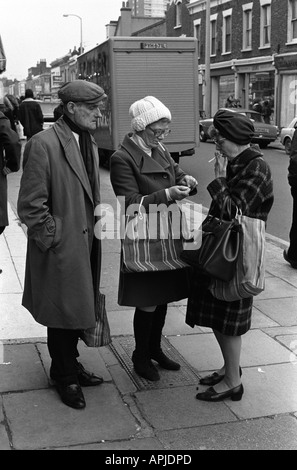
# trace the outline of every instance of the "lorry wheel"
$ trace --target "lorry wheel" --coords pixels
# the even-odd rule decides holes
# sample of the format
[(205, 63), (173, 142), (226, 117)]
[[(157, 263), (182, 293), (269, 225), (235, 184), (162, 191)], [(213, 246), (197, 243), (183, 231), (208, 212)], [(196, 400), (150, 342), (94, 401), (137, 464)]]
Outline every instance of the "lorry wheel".
[(285, 151), (287, 155), (290, 155), (291, 147), (291, 140), (290, 138), (286, 138), (285, 142), (284, 143)]
[(170, 154), (174, 161), (178, 164), (179, 164), (179, 161), (180, 157), (178, 153), (174, 153), (174, 152)]
[(202, 142), (206, 142), (207, 140), (207, 135), (203, 129), (204, 128), (200, 127), (200, 141)]
[(105, 167), (105, 168), (109, 169), (109, 157), (110, 159), (109, 153), (104, 151), (105, 150), (98, 149), (99, 157), (99, 164), (101, 167)]

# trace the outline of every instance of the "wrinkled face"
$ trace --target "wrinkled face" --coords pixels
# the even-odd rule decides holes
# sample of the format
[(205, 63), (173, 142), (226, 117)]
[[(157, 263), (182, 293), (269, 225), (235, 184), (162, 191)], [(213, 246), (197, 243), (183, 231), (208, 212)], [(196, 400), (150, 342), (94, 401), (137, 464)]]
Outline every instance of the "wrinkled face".
[(102, 117), (101, 111), (105, 105), (101, 101), (95, 104), (91, 104), (82, 102), (70, 102), (67, 104), (67, 108), (70, 114), (70, 117), (75, 124), (83, 130), (91, 131), (95, 130), (97, 126), (98, 118)]
[(154, 148), (158, 147), (159, 143), (159, 142), (164, 140), (164, 138), (168, 136), (170, 132), (169, 125), (170, 121), (166, 119), (161, 119), (163, 120), (158, 121), (147, 126), (145, 130), (139, 133), (139, 134), (149, 148)]

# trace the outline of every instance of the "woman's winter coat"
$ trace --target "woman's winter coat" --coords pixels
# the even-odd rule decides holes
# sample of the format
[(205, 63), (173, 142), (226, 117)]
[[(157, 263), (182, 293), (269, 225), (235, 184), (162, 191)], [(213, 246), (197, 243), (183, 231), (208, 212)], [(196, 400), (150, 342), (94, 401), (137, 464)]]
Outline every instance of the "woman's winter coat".
[[(261, 219), (266, 222), (274, 200), (272, 175), (269, 167), (261, 153), (249, 147), (227, 164), (227, 177), (220, 177), (213, 180), (207, 188), (212, 198), (212, 203), (210, 209), (211, 214), (219, 215), (225, 197), (229, 197), (245, 216)], [(195, 272), (192, 279), (191, 292), (189, 296), (186, 315), (186, 323), (192, 327), (196, 325), (209, 327), (223, 334), (230, 336), (239, 336), (247, 332), (250, 328), (253, 301), (253, 297), (231, 302), (219, 300), (213, 297), (208, 289), (210, 278)]]
[(95, 326), (95, 299), (99, 291), (101, 254), (100, 240), (94, 238), (95, 208), (100, 203), (98, 150), (94, 140), (92, 140), (95, 178), (95, 187), (93, 193), (77, 142), (71, 130), (61, 118), (48, 130), (39, 133), (32, 137), (26, 146), (24, 154), (24, 168), (18, 200), (18, 211), (20, 218), (28, 227), (28, 239), (23, 306), (29, 310), (37, 322), (52, 328), (75, 329), (84, 329)]
[[(145, 196), (142, 205), (148, 213), (150, 204), (161, 204), (170, 205), (167, 198), (165, 189), (178, 184), (184, 178), (185, 174), (179, 166), (174, 161), (164, 146), (152, 150), (152, 158), (137, 146), (131, 139), (128, 134), (124, 139), (120, 149), (112, 155), (111, 160), (110, 174), (112, 186), (117, 197), (125, 197), (125, 210), (131, 205), (139, 205), (143, 196)], [(173, 271), (132, 273), (124, 272), (121, 265), (118, 301), (120, 305), (143, 307), (164, 304), (187, 297), (189, 284), (188, 279), (190, 270), (186, 268)]]

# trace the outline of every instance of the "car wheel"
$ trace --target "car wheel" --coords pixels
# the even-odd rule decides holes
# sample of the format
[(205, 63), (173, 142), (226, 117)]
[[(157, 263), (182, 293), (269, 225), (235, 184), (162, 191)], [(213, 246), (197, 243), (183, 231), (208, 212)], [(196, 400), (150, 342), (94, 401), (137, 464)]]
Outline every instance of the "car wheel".
[(207, 140), (207, 136), (202, 127), (200, 127), (200, 141), (202, 142), (206, 142)]
[(259, 147), (262, 149), (268, 148), (267, 147), (269, 143), (267, 142), (261, 142), (260, 144), (259, 142)]
[(287, 138), (284, 142), (285, 151), (287, 155), (289, 155), (291, 150), (291, 139), (289, 138)]

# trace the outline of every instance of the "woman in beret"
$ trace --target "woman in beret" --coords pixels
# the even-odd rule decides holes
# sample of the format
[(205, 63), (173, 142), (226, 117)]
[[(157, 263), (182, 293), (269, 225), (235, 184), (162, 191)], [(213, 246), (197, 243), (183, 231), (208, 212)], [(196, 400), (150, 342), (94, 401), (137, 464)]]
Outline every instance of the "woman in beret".
[[(243, 215), (267, 221), (267, 217), (273, 203), (273, 186), (270, 168), (259, 151), (252, 148), (250, 144), (254, 133), (253, 123), (244, 114), (240, 114), (227, 110), (219, 110), (214, 117), (213, 125), (209, 133), (215, 142), (217, 150), (215, 160), (215, 178), (208, 186), (208, 190), (212, 198), (210, 209), (211, 214), (219, 215), (223, 201), (226, 196), (231, 199), (232, 207), (236, 206), (241, 210)], [(210, 386), (206, 391), (200, 392), (196, 395), (197, 399), (207, 401), (219, 401), (228, 398), (235, 400), (240, 400), (244, 391), (241, 381), (242, 372), (240, 367), (241, 337), (251, 328), (251, 318), (253, 301), (252, 297), (230, 302), (219, 300), (213, 297), (208, 289), (210, 278), (200, 274), (193, 276), (191, 293), (188, 299), (186, 318), (186, 323), (192, 327), (196, 325), (212, 328), (214, 334), (221, 350), (224, 361), (223, 366), (217, 371), (200, 379), (200, 384)]]
[[(167, 207), (195, 192), (197, 181), (192, 176), (188, 175), (176, 164), (163, 144), (163, 140), (170, 132), (171, 112), (163, 103), (153, 96), (148, 96), (131, 104), (130, 110), (132, 133), (126, 135), (120, 148), (112, 155), (110, 171), (111, 181), (116, 196), (125, 196), (125, 210), (127, 214), (129, 207), (142, 205), (143, 209), (148, 212), (151, 205), (163, 206)], [(165, 355), (161, 348), (161, 337), (167, 311), (167, 303), (187, 298), (189, 291), (189, 267), (170, 271), (144, 272), (125, 272), (121, 262), (118, 301), (119, 305), (136, 307), (133, 322), (135, 342), (135, 349), (132, 356), (135, 372), (142, 377), (151, 381), (156, 381), (160, 379), (159, 373), (152, 360), (156, 361), (161, 368), (171, 370), (180, 370), (180, 365)]]

